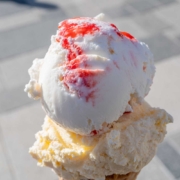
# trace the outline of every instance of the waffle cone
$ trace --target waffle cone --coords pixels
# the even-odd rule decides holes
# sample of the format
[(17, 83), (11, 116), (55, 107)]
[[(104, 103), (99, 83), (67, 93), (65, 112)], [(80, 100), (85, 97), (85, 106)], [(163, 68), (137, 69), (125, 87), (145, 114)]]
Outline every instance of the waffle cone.
[(131, 172), (129, 173), (124, 175), (120, 175), (114, 174), (110, 176), (106, 176), (106, 180), (136, 180), (137, 176), (138, 176), (139, 172)]
[[(106, 176), (106, 180), (136, 180), (137, 176), (138, 176), (139, 172), (130, 172), (130, 173), (123, 175), (119, 175), (115, 174), (108, 176)], [(60, 178), (58, 179), (60, 180), (64, 180), (66, 179)]]

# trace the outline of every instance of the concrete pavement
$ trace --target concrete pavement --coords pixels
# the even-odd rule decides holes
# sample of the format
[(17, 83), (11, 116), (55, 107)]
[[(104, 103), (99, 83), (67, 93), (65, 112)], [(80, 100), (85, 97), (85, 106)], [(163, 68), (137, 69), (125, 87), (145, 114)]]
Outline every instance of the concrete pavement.
[(41, 129), (44, 117), (44, 113), (39, 102), (35, 102), (27, 97), (27, 95), (23, 92), (24, 86), (29, 80), (29, 76), (27, 70), (31, 65), (33, 59), (43, 57), (50, 44), (50, 36), (56, 32), (58, 22), (64, 19), (76, 16), (94, 16), (101, 12), (106, 13), (106, 19), (116, 24), (122, 30), (132, 33), (134, 36), (148, 44), (153, 53), (157, 69), (156, 75), (150, 92), (146, 99), (153, 106), (164, 108), (174, 117), (174, 123), (168, 126), (168, 133), (166, 139), (159, 147), (157, 154), (150, 164), (145, 167), (139, 175), (138, 180), (180, 180), (180, 92), (180, 23), (180, 0), (124, 0), (120, 1), (116, 0), (107, 1), (99, 0), (93, 0), (89, 1), (81, 0), (68, 0), (64, 1), (52, 0), (41, 0), (37, 1), (33, 4), (28, 4), (11, 1), (4, 1), (0, 0), (0, 180), (56, 180), (57, 176), (49, 169), (37, 167), (36, 161), (32, 159), (28, 153), (28, 149), (33, 143), (35, 139), (34, 134)]

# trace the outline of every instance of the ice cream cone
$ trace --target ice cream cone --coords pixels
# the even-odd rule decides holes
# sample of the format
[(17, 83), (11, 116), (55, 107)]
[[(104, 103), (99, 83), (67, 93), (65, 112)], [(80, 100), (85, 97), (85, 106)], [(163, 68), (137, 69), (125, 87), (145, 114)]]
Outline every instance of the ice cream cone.
[(129, 173), (124, 175), (120, 175), (114, 174), (110, 176), (106, 176), (106, 180), (136, 180), (137, 176), (138, 176), (139, 172), (131, 172)]
[[(130, 172), (130, 173), (123, 175), (119, 175), (115, 174), (108, 176), (106, 176), (106, 180), (136, 180), (137, 176), (138, 176), (139, 172)], [(66, 179), (60, 178), (58, 179), (60, 180), (64, 180)]]
[(72, 179), (89, 180), (101, 179), (112, 180), (136, 180), (140, 170), (151, 161), (155, 154), (158, 144), (162, 142), (166, 133), (166, 124), (172, 123), (172, 117), (163, 109), (151, 107), (143, 98), (148, 94), (153, 80), (155, 70), (153, 56), (148, 47), (145, 43), (139, 41), (127, 32), (121, 31), (113, 24), (101, 20), (102, 14), (94, 18), (84, 17), (73, 18), (65, 20), (59, 23), (57, 33), (51, 37), (51, 44), (44, 58), (34, 60), (32, 66), (29, 70), (30, 80), (25, 89), (29, 97), (36, 99), (41, 99), (43, 108), (47, 114), (41, 131), (36, 134), (36, 141), (28, 152), (38, 161), (38, 165), (51, 167), (59, 177), (59, 180), (74, 180)]

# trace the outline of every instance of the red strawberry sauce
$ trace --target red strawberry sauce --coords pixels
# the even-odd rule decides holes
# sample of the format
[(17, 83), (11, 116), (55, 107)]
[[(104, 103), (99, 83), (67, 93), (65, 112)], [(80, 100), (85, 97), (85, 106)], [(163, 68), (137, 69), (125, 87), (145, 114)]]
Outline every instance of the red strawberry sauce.
[[(60, 23), (58, 27), (58, 31), (56, 37), (56, 41), (61, 44), (62, 47), (66, 50), (67, 50), (65, 66), (65, 75), (60, 79), (63, 80), (64, 86), (71, 92), (76, 93), (78, 97), (84, 98), (86, 102), (87, 102), (91, 101), (93, 106), (95, 105), (95, 98), (97, 89), (96, 86), (98, 79), (99, 76), (102, 75), (102, 71), (98, 70), (95, 70), (90, 68), (90, 64), (88, 64), (88, 58), (82, 48), (76, 43), (75, 39), (80, 36), (83, 37), (86, 35), (93, 35), (98, 32), (101, 32), (101, 28), (102, 28), (99, 24), (94, 22), (92, 18), (73, 18), (75, 19), (66, 20)], [(109, 24), (117, 34), (119, 36), (122, 38), (125, 36), (131, 39), (135, 38), (127, 32), (120, 32), (117, 27), (113, 24)], [(118, 69), (119, 68), (116, 63), (115, 65)]]

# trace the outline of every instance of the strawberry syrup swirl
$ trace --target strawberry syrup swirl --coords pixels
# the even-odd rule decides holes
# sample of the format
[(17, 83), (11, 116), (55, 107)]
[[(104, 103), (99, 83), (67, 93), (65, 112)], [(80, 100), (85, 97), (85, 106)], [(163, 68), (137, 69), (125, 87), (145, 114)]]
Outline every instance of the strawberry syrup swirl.
[(135, 40), (135, 38), (130, 34), (128, 32), (120, 31), (121, 33), (122, 34), (131, 40)]
[(123, 36), (116, 26), (114, 24), (110, 24), (111, 27), (113, 27), (116, 33), (119, 37), (123, 38)]
[[(88, 62), (88, 58), (85, 54), (82, 48), (75, 43), (75, 38), (80, 36), (84, 37), (86, 35), (94, 35), (95, 32), (100, 31), (100, 27), (98, 27), (95, 23), (91, 23), (86, 21), (88, 19), (90, 20), (90, 18), (76, 18), (77, 19), (67, 20), (63, 21), (58, 27), (58, 36), (56, 39), (57, 42), (60, 42), (62, 47), (67, 50), (65, 67), (65, 74), (63, 78), (62, 77), (63, 81), (65, 87), (71, 92), (76, 93), (78, 97), (83, 97), (87, 103), (91, 100), (93, 107), (95, 104), (95, 94), (97, 90), (95, 87), (97, 83), (98, 76), (102, 73), (100, 70), (97, 70), (87, 69), (91, 67), (89, 66), (87, 62)], [(81, 22), (78, 21), (83, 21)]]
[(95, 104), (95, 94), (97, 90), (96, 87), (98, 80), (103, 73), (103, 71), (101, 70), (95, 69), (97, 70), (91, 69), (87, 69), (91, 67), (91, 66), (88, 62), (89, 58), (85, 55), (81, 55), (76, 58), (70, 61), (66, 62), (66, 66), (65, 64), (66, 69), (64, 77), (64, 84), (67, 88), (68, 90), (76, 93), (78, 97), (84, 97), (87, 103), (88, 102), (91, 100), (93, 107)]
[[(68, 20), (63, 21), (58, 27), (59, 31), (58, 32), (58, 38), (55, 40), (59, 42), (61, 41), (61, 44), (64, 49), (68, 50), (67, 57), (66, 57), (68, 61), (70, 61), (75, 58), (79, 55), (84, 54), (84, 53), (81, 47), (80, 47), (74, 42), (74, 38), (75, 38), (79, 36), (85, 37), (84, 36), (89, 34), (93, 35), (95, 32), (100, 31), (100, 27), (99, 27), (94, 23), (83, 21), (80, 23), (75, 23), (76, 21), (78, 22), (78, 20), (82, 20), (85, 18), (78, 18), (73, 20), (75, 20), (75, 22), (72, 22)], [(88, 19), (90, 19), (89, 17)]]
[(130, 39), (131, 40), (135, 40), (135, 39), (130, 33), (123, 31), (119, 31), (117, 27), (113, 24), (110, 24), (115, 30), (118, 36), (122, 37), (123, 39), (123, 35), (124, 36)]
[(94, 131), (91, 131), (90, 136), (94, 136), (100, 133), (96, 130), (92, 130)]
[[(94, 22), (92, 18), (73, 18), (75, 19), (66, 20), (60, 23), (58, 27), (58, 33), (57, 31), (56, 41), (60, 43), (63, 48), (63, 49), (67, 50), (67, 53), (65, 59), (66, 60), (65, 65), (65, 74), (64, 76), (60, 78), (63, 82), (65, 87), (71, 92), (75, 93), (78, 97), (83, 98), (84, 98), (86, 102), (87, 102), (91, 101), (93, 106), (95, 105), (95, 95), (98, 90), (96, 86), (100, 77), (101, 76), (103, 71), (101, 70), (93, 70), (88, 62), (88, 58), (83, 50), (75, 41), (76, 38), (80, 36), (83, 37), (87, 35), (93, 35), (98, 32), (102, 32), (102, 27), (95, 23)], [(129, 38), (129, 39), (133, 39), (134, 37), (129, 34), (125, 32), (120, 32), (117, 27), (113, 24), (108, 24), (116, 33), (119, 37), (123, 38), (125, 36)], [(115, 64), (118, 69), (119, 67)]]

